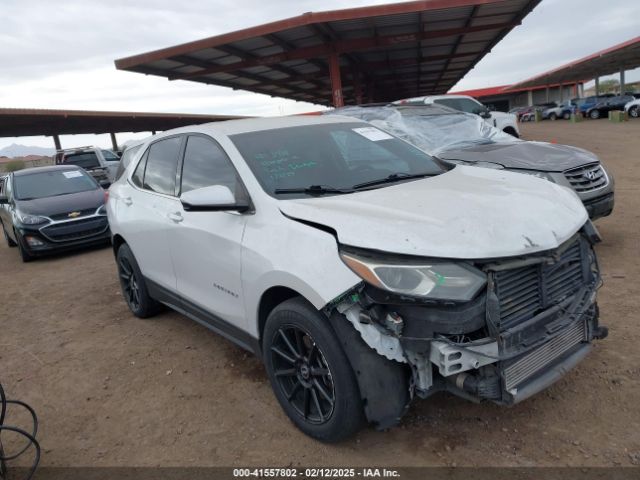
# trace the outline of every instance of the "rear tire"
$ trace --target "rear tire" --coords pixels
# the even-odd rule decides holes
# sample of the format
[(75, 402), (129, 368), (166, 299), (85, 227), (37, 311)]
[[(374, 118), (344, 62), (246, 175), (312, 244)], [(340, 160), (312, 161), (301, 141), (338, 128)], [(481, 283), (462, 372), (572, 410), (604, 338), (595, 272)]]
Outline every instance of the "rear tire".
[(592, 119), (597, 119), (600, 117), (600, 113), (599, 110), (591, 110), (593, 111), (589, 112), (589, 117)]
[(150, 296), (143, 276), (135, 258), (130, 248), (127, 244), (122, 244), (118, 250), (116, 257), (119, 278), (122, 291), (125, 300), (129, 308), (134, 315), (140, 318), (148, 318), (158, 313), (162, 305)]
[(549, 119), (553, 121), (557, 120), (557, 115), (555, 113), (552, 113), (549, 115)]
[(13, 248), (17, 246), (17, 243), (9, 237), (9, 236), (3, 223), (0, 223), (2, 226), (3, 234), (7, 244), (9, 247)]
[(328, 320), (303, 299), (298, 297), (286, 301), (277, 306), (268, 316), (263, 337), (263, 352), (265, 365), (275, 394), (282, 408), (293, 423), (307, 435), (324, 442), (336, 442), (355, 434), (365, 423), (364, 410), (357, 381), (348, 359)]
[(569, 112), (565, 112), (563, 115), (563, 119), (568, 120), (571, 118), (571, 114)]

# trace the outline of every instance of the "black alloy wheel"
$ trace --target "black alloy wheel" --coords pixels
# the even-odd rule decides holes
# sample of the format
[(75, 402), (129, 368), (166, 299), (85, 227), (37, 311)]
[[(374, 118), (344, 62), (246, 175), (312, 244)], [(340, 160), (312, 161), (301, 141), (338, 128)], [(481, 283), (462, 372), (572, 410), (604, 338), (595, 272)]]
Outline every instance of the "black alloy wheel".
[(126, 257), (119, 258), (119, 264), (118, 264), (120, 279), (125, 299), (133, 312), (140, 308), (140, 294), (139, 287), (133, 268)]
[(355, 372), (328, 318), (303, 298), (295, 297), (281, 303), (273, 309), (267, 318), (262, 337), (264, 363), (275, 395), (282, 408), (291, 421), (304, 433), (323, 442), (336, 442), (351, 436), (361, 428), (365, 422), (364, 408)]
[(307, 421), (313, 424), (322, 424), (328, 421), (333, 414), (335, 403), (335, 389), (331, 372), (324, 356), (309, 333), (294, 325), (285, 325), (277, 330), (271, 343), (270, 352), (276, 380), (293, 409)]

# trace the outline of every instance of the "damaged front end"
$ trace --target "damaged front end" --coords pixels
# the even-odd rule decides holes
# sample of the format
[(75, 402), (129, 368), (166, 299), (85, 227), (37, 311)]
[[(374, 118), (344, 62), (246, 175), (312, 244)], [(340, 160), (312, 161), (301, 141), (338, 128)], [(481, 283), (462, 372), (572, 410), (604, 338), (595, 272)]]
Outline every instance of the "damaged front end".
[(489, 400), (501, 405), (512, 405), (548, 387), (583, 359), (590, 349), (592, 339), (606, 338), (607, 328), (599, 326), (596, 292), (602, 282), (593, 246), (600, 238), (590, 221), (584, 228), (555, 250), (518, 257), (478, 261), (442, 262), (387, 255), (351, 248), (341, 249), (344, 262), (366, 281), (326, 307), (357, 375), (369, 420), (385, 429), (399, 420), (414, 395), (425, 398), (438, 391), (448, 391), (472, 401)]

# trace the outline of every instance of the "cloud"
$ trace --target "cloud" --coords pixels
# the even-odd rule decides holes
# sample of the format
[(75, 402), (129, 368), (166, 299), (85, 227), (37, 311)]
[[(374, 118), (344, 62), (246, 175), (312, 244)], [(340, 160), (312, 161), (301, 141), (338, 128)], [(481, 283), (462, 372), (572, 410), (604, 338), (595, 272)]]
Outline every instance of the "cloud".
[[(0, 106), (13, 107), (180, 112), (252, 115), (272, 115), (297, 113), (319, 108), (312, 105), (262, 95), (184, 81), (169, 82), (165, 79), (115, 70), (114, 59), (284, 18), (305, 12), (393, 2), (377, 0), (326, 0), (321, 3), (313, 0), (272, 0), (268, 1), (248, 0), (233, 3), (223, 0), (190, 0), (186, 2), (171, 0), (64, 0), (2, 0), (2, 23), (0, 27)], [(476, 88), (518, 81), (637, 35), (637, 20), (640, 16), (640, 3), (626, 0), (543, 0), (539, 6), (462, 80), (456, 88)], [(50, 139), (28, 139), (48, 147)], [(15, 139), (0, 138), (0, 147), (12, 143)]]

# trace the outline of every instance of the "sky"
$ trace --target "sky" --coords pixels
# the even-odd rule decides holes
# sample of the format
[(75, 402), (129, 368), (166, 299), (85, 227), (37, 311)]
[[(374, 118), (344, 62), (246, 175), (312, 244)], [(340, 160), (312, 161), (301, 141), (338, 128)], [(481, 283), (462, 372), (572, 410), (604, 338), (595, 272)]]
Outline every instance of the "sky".
[[(375, 0), (261, 0), (239, 0), (235, 2), (220, 0), (0, 0), (0, 107), (177, 112), (270, 116), (305, 112), (319, 108), (305, 103), (192, 82), (177, 81), (116, 70), (112, 60), (308, 12), (394, 2)], [(524, 21), (504, 38), (453, 90), (479, 88), (516, 82), (637, 36), (640, 23), (640, 0), (544, 0)], [(108, 135), (76, 135), (61, 137), (63, 147), (91, 144), (110, 146)], [(0, 138), (0, 148), (13, 143), (51, 147), (52, 139), (44, 137)], [(640, 69), (626, 73), (627, 82), (640, 80)], [(118, 134), (119, 142), (147, 134)]]

